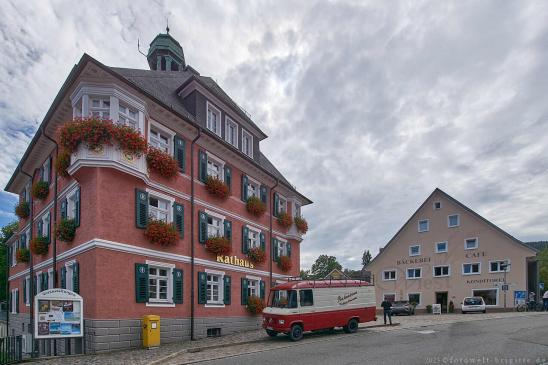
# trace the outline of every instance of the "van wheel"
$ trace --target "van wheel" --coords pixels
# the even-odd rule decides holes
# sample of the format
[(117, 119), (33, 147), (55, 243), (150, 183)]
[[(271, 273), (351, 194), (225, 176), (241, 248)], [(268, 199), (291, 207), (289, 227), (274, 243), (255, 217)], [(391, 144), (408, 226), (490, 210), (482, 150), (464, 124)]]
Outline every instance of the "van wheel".
[(298, 341), (302, 339), (303, 337), (303, 328), (301, 325), (297, 324), (296, 324), (294, 325), (293, 325), (289, 334), (290, 339), (293, 341)]
[(347, 325), (343, 327), (344, 332), (347, 333), (354, 333), (357, 331), (358, 327), (358, 321), (354, 318), (353, 318), (349, 320)]
[(267, 328), (266, 332), (268, 335), (268, 336), (272, 337), (276, 337), (278, 334), (278, 332), (272, 330), (268, 330)]

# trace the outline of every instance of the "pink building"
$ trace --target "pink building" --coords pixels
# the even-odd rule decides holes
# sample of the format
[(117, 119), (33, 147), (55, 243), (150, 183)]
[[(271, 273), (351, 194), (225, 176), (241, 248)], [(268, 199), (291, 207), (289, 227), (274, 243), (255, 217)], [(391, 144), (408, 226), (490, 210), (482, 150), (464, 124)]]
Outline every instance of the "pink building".
[[(299, 274), (299, 254), (304, 228), (280, 225), (279, 218), (300, 217), (302, 207), (312, 202), (295, 189), (261, 152), (259, 142), (267, 137), (246, 113), (210, 78), (201, 75), (186, 63), (181, 45), (168, 34), (159, 34), (151, 43), (148, 55), (149, 70), (108, 67), (86, 54), (71, 71), (6, 187), (6, 191), (20, 195), (21, 220), (19, 233), (11, 239), (9, 279), (10, 301), (9, 333), (31, 335), (33, 327), (33, 296), (46, 288), (62, 287), (76, 291), (84, 298), (85, 350), (91, 352), (140, 346), (141, 318), (149, 313), (161, 316), (162, 343), (185, 340), (259, 328), (261, 317), (247, 313), (246, 304), (251, 295), (264, 299), (272, 285)], [(178, 172), (170, 179), (146, 163), (148, 155), (129, 154), (115, 142), (94, 146), (82, 143), (71, 153), (65, 176), (55, 170), (64, 151), (57, 131), (72, 119), (83, 117), (105, 118), (138, 131), (147, 143), (176, 161)], [(168, 245), (154, 243), (146, 235), (152, 222), (172, 223), (176, 233), (175, 243)], [(77, 225), (74, 237), (70, 242), (60, 239), (54, 228), (68, 221)], [(216, 255), (211, 248), (212, 238), (230, 244), (230, 253)], [(266, 253), (264, 263), (249, 251)], [(251, 209), (250, 203), (267, 209), (263, 212)], [(33, 244), (28, 261), (24, 252)], [(228, 197), (221, 197), (223, 189), (229, 190)], [(74, 341), (74, 346), (81, 347), (82, 343)]]

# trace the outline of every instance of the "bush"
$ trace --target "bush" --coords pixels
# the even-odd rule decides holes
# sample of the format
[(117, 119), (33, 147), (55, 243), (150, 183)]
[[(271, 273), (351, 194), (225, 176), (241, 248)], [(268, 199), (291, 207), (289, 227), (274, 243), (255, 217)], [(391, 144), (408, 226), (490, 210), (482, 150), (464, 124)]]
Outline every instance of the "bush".
[(252, 295), (247, 298), (247, 308), (246, 306), (247, 311), (251, 314), (258, 314), (262, 313), (262, 312), (265, 307), (265, 305), (262, 299), (254, 295)]
[(427, 313), (432, 313), (432, 305), (427, 305), (426, 308)]
[(176, 160), (169, 154), (159, 149), (150, 146), (146, 157), (148, 169), (155, 171), (165, 178), (172, 178), (176, 176), (178, 172), (178, 165)]
[(48, 197), (49, 191), (49, 185), (47, 182), (43, 181), (38, 181), (33, 184), (32, 189), (32, 196), (37, 199), (42, 200), (43, 200)]
[(285, 272), (289, 271), (292, 267), (292, 265), (291, 260), (289, 256), (280, 256), (278, 260), (277, 265), (283, 272)]
[(206, 190), (211, 194), (221, 199), (227, 199), (230, 194), (230, 190), (228, 186), (222, 181), (216, 177), (208, 176), (205, 183)]
[(55, 229), (55, 234), (58, 239), (65, 242), (72, 242), (75, 236), (76, 230), (76, 223), (74, 219), (61, 219), (57, 225)]
[(211, 237), (206, 240), (205, 247), (208, 252), (218, 255), (225, 255), (231, 253), (231, 246), (230, 242), (227, 238), (220, 236)]
[(55, 168), (58, 175), (64, 177), (68, 177), (69, 175), (67, 171), (67, 170), (70, 165), (70, 160), (71, 156), (69, 152), (65, 151), (64, 151), (58, 155), (56, 160), (55, 163)]
[(172, 224), (159, 220), (153, 219), (149, 219), (148, 223), (144, 232), (145, 237), (153, 244), (158, 244), (162, 246), (167, 246), (176, 244), (179, 238), (179, 235), (176, 229)]
[(26, 248), (19, 248), (18, 250), (17, 248), (16, 254), (17, 262), (29, 262), (30, 260), (30, 251)]
[(24, 201), (20, 201), (15, 207), (15, 213), (19, 218), (24, 219), (28, 217), (30, 213), (30, 206), (28, 202)]
[(257, 217), (261, 216), (265, 213), (266, 209), (266, 204), (259, 199), (258, 197), (252, 196), (247, 199), (246, 206), (247, 211)]
[(254, 263), (259, 264), (264, 262), (266, 258), (266, 254), (265, 251), (258, 247), (254, 247), (249, 249), (247, 255), (250, 260)]
[(39, 236), (34, 238), (31, 241), (31, 249), (33, 254), (40, 255), (44, 255), (48, 253), (49, 247), (49, 239), (46, 237)]
[(306, 234), (308, 230), (308, 224), (306, 220), (302, 217), (298, 216), (294, 218), (294, 221), (298, 231), (303, 234)]
[(291, 216), (291, 215), (286, 212), (282, 212), (278, 214), (278, 223), (284, 228), (288, 229), (293, 224), (293, 220)]

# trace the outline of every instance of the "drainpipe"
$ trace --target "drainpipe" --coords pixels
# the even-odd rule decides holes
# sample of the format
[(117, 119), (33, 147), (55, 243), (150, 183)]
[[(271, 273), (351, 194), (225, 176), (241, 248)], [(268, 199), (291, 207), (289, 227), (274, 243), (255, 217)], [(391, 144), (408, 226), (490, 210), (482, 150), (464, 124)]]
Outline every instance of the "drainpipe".
[(191, 336), (191, 340), (195, 340), (194, 332), (195, 322), (194, 324), (195, 314), (195, 267), (194, 228), (195, 209), (194, 190), (194, 145), (197, 140), (201, 137), (201, 129), (197, 128), (198, 134), (192, 141), (191, 144), (191, 164), (190, 168), (191, 182)]
[(269, 277), (270, 281), (269, 285), (269, 289), (272, 288), (273, 272), (273, 249), (272, 245), (273, 239), (273, 214), (274, 204), (273, 206), (274, 198), (274, 190), (278, 185), (279, 181), (276, 177), (276, 180), (275, 178), (276, 184), (270, 188), (270, 193), (271, 199), (269, 200), (270, 202), (270, 215), (269, 223), (270, 239), (270, 243), (271, 251), (270, 249), (269, 270)]
[[(56, 235), (53, 233), (53, 267), (53, 287), (56, 288), (57, 286), (57, 248)], [(54, 211), (53, 227), (57, 227), (57, 216), (58, 180), (58, 174), (55, 170), (54, 179), (54, 203), (53, 207)], [(55, 159), (57, 162), (59, 149), (58, 144), (54, 139), (47, 135), (45, 130), (43, 130), (42, 133), (44, 136), (55, 144)], [(53, 169), (52, 165), (49, 169)], [(50, 230), (53, 232), (55, 230)]]

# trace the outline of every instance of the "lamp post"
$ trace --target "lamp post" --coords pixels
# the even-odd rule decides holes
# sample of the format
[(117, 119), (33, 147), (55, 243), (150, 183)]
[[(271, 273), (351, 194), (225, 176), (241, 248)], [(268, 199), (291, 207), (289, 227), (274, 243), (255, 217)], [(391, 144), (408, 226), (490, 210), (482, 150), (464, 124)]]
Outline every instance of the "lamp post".
[(507, 293), (508, 285), (506, 281), (506, 274), (510, 265), (508, 262), (508, 260), (505, 260), (504, 262), (500, 264), (500, 270), (501, 268), (504, 272), (504, 281), (503, 285), (504, 297), (504, 307), (506, 310), (507, 306)]

